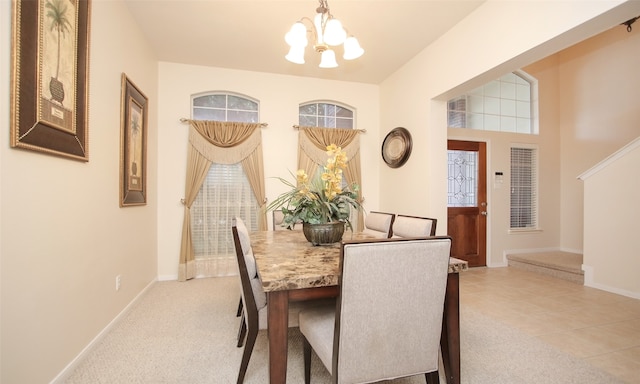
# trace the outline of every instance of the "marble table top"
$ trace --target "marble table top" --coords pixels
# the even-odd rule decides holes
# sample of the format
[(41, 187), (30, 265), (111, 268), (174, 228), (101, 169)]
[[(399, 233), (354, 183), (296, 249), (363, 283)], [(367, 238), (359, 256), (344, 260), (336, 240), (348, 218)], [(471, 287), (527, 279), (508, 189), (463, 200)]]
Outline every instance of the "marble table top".
[[(262, 285), (265, 292), (338, 285), (339, 267), (340, 243), (328, 245), (314, 246), (307, 241), (302, 231), (282, 230), (284, 231), (259, 231), (250, 233), (251, 243)], [(468, 269), (468, 262), (451, 257), (449, 267), (449, 273), (457, 273)], [(343, 241), (373, 239), (370, 235), (346, 231), (343, 237)]]

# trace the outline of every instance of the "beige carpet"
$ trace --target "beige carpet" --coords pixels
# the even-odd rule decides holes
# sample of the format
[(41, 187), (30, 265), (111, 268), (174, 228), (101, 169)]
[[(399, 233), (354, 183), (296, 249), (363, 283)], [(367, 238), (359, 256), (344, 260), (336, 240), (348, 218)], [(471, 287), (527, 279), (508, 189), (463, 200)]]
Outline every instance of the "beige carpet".
[[(235, 316), (239, 291), (237, 278), (211, 278), (183, 282), (157, 282), (115, 328), (99, 342), (83, 360), (59, 382), (71, 384), (169, 383), (235, 383), (242, 352), (242, 348), (236, 348), (236, 334), (239, 320)], [(462, 384), (527, 384), (532, 383), (585, 384), (622, 383), (616, 379), (578, 359), (544, 344), (521, 332), (504, 324), (497, 323), (478, 313), (463, 307), (461, 311)], [(266, 332), (260, 332), (245, 379), (246, 384), (268, 383)], [(290, 335), (287, 383), (303, 383), (300, 333), (292, 328)], [(314, 355), (312, 378), (312, 384), (330, 383), (328, 373)], [(424, 375), (391, 381), (395, 384), (425, 383)]]

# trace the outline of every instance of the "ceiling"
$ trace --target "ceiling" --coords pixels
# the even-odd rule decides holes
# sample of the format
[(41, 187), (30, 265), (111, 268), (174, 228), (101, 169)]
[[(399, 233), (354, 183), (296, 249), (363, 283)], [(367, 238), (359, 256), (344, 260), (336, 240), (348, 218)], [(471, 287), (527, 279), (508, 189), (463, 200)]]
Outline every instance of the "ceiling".
[(482, 4), (484, 0), (329, 0), (332, 15), (341, 21), (346, 29), (358, 39), (365, 51), (364, 55), (354, 61), (344, 61), (341, 57), (342, 47), (335, 50), (339, 68), (327, 69), (318, 68), (320, 56), (309, 45), (305, 56), (306, 64), (298, 65), (285, 60), (288, 49), (284, 36), (293, 23), (304, 17), (313, 18), (319, 2), (314, 0), (124, 0), (157, 56), (158, 60), (162, 61), (336, 80), (378, 84)]

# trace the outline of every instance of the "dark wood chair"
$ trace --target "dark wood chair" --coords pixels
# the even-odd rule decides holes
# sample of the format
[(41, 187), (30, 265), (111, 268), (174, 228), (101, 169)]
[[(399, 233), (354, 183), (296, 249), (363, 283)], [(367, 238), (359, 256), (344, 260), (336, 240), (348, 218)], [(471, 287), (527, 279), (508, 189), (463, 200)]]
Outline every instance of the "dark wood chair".
[[(267, 301), (266, 294), (263, 290), (261, 282), (258, 277), (256, 264), (250, 241), (249, 232), (242, 220), (237, 217), (233, 219), (232, 230), (241, 285), (241, 299), (242, 305), (241, 324), (238, 336), (238, 348), (245, 344), (237, 380), (237, 384), (243, 383), (246, 372), (256, 340), (259, 331), (267, 329)], [(318, 300), (306, 302), (292, 302), (289, 306), (289, 327), (298, 327), (298, 315), (301, 309), (331, 303), (335, 303), (335, 299), (328, 300)]]

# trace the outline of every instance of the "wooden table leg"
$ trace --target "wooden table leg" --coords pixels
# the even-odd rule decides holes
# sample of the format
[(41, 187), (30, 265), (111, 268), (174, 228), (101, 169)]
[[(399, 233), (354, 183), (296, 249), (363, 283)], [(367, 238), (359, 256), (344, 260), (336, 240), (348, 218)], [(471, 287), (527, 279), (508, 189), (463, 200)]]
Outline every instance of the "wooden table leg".
[(460, 384), (461, 380), (460, 369), (460, 325), (459, 302), (459, 273), (448, 273), (444, 305), (444, 309), (441, 339), (441, 349), (447, 384)]
[(269, 368), (270, 384), (286, 384), (287, 359), (288, 337), (288, 291), (273, 291), (268, 293), (267, 301), (268, 303), (268, 330), (269, 352)]

